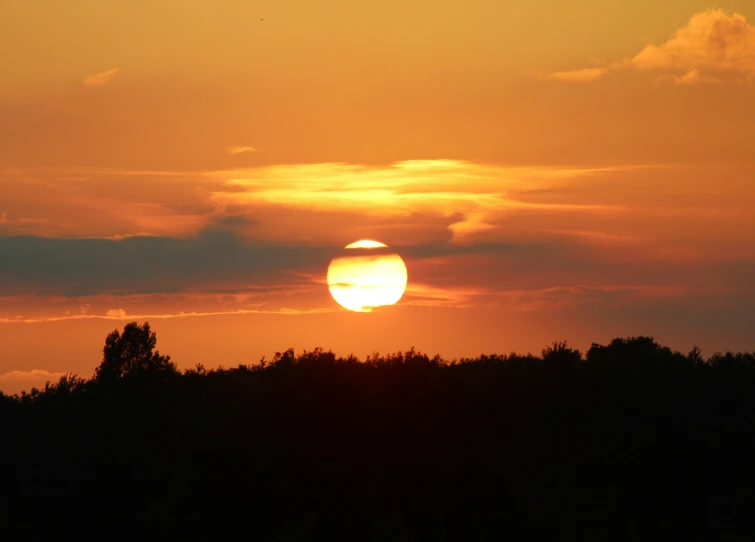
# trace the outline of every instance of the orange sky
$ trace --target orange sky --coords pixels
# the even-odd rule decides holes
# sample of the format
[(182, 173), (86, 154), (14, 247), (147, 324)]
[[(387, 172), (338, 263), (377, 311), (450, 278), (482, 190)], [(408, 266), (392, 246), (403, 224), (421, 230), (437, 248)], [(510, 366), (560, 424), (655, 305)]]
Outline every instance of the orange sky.
[[(582, 349), (617, 336), (647, 334), (677, 349), (754, 350), (755, 312), (755, 4), (733, 0), (712, 5), (694, 0), (616, 2), (544, 0), (533, 4), (480, 0), (453, 3), (323, 0), (182, 2), (12, 1), (0, 21), (0, 327), (0, 390), (16, 391), (67, 370), (89, 376), (99, 361), (106, 333), (134, 319), (151, 321), (161, 350), (183, 366), (251, 363), (282, 349), (323, 347), (357, 355), (416, 347), (451, 358), (484, 352), (537, 351), (551, 341), (566, 339)], [(377, 239), (399, 252), (406, 261), (410, 286), (399, 305), (373, 314), (352, 314), (338, 307), (324, 284), (328, 262), (344, 246), (359, 239)]]

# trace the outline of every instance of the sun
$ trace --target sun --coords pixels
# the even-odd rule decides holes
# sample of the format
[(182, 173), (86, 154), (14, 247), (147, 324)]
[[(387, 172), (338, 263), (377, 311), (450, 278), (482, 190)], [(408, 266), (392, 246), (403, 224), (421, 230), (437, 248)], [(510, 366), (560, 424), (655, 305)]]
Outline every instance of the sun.
[(344, 255), (333, 259), (328, 267), (327, 282), (331, 295), (340, 305), (349, 310), (357, 312), (371, 312), (379, 307), (393, 305), (400, 300), (406, 289), (408, 277), (406, 265), (398, 254), (389, 250), (385, 244), (370, 240), (361, 240), (345, 246)]

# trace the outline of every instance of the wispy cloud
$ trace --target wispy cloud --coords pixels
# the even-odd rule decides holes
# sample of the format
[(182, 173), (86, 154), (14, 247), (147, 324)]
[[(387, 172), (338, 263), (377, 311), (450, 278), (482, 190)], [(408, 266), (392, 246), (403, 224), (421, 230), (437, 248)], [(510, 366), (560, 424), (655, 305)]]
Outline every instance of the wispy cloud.
[[(35, 222), (12, 220), (2, 227), (16, 233), (61, 237), (92, 237), (123, 239), (132, 236), (169, 236), (184, 237), (195, 235), (223, 215), (248, 215), (254, 219), (244, 229), (248, 233), (286, 242), (317, 238), (340, 241), (344, 235), (361, 235), (360, 228), (384, 232), (390, 229), (414, 230), (416, 235), (453, 235), (455, 240), (465, 240), (493, 231), (491, 217), (515, 211), (544, 212), (602, 212), (609, 209), (597, 202), (585, 203), (575, 199), (543, 203), (532, 202), (526, 190), (543, 190), (594, 176), (629, 169), (625, 167), (509, 167), (450, 160), (413, 160), (382, 166), (337, 163), (282, 165), (212, 171), (157, 171), (78, 168), (0, 171), (0, 200), (7, 204), (8, 218), (44, 211), (47, 215)], [(345, 223), (349, 231), (341, 232)]]
[[(556, 310), (569, 306), (600, 304), (628, 303), (637, 299), (663, 299), (684, 297), (690, 291), (684, 286), (652, 285), (616, 285), (594, 286), (579, 285), (573, 286), (526, 289), (506, 289), (494, 284), (475, 286), (439, 286), (412, 280), (398, 304), (404, 306), (463, 308), (494, 306), (505, 306), (515, 310), (524, 311)], [(10, 317), (0, 317), (0, 324), (40, 324), (73, 321), (131, 321), (168, 320), (204, 317), (250, 315), (254, 314), (291, 316), (296, 315), (328, 314), (345, 310), (338, 307), (321, 307), (299, 308), (284, 307), (277, 309), (242, 309), (215, 311), (161, 312), (154, 311), (140, 314), (128, 314), (122, 309), (109, 310), (105, 315), (83, 311), (77, 314), (26, 317), (21, 315)]]
[(614, 234), (603, 231), (562, 229), (558, 230), (554, 229), (543, 229), (542, 232), (574, 237), (601, 246), (606, 246), (613, 247), (620, 246), (635, 245), (647, 241), (645, 237), (633, 234)]
[(146, 232), (138, 232), (131, 234), (114, 234), (110, 236), (105, 236), (106, 239), (114, 240), (117, 241), (137, 237), (155, 237), (157, 235)]
[(52, 220), (48, 218), (37, 218), (25, 217), (10, 219), (7, 212), (0, 213), (0, 233), (23, 234), (30, 233), (39, 226), (49, 226), (52, 222)]
[(258, 148), (251, 146), (235, 146), (227, 148), (228, 154), (240, 154), (247, 153), (260, 152)]
[(474, 306), (473, 300), (489, 293), (488, 288), (476, 287), (441, 287), (415, 282), (410, 282), (400, 303), (407, 305), (462, 308)]
[(82, 85), (90, 87), (101, 87), (107, 85), (110, 81), (118, 72), (120, 68), (114, 68), (109, 70), (89, 76), (82, 81)]
[(594, 81), (602, 77), (608, 73), (608, 69), (604, 68), (587, 68), (583, 69), (568, 71), (561, 71), (550, 73), (540, 74), (541, 79), (573, 83), (581, 83)]
[(504, 291), (488, 295), (492, 299), (496, 299), (504, 305), (519, 311), (525, 312), (562, 310), (567, 307), (581, 306), (586, 307), (597, 305), (611, 306), (624, 305), (642, 299), (660, 300), (681, 298), (689, 294), (688, 289), (682, 286), (648, 285), (614, 285), (598, 286), (576, 285), (575, 286), (555, 287), (541, 289)]
[(586, 213), (616, 210), (616, 206), (570, 203), (532, 203), (516, 197), (517, 190), (533, 184), (536, 178), (539, 186), (614, 168), (511, 168), (488, 166), (453, 160), (415, 160), (396, 163), (388, 167), (370, 167), (341, 164), (290, 165), (231, 171), (226, 174), (233, 177), (225, 182), (223, 188), (212, 193), (211, 199), (218, 208), (229, 209), (272, 205), (321, 212), (359, 213), (364, 216), (387, 217), (405, 217), (422, 212), (453, 218), (448, 227), (455, 239), (460, 241), (492, 228), (489, 219), (499, 213), (515, 210), (577, 212)]
[(254, 314), (285, 315), (318, 314), (335, 312), (344, 309), (332, 308), (310, 308), (302, 309), (285, 307), (277, 310), (266, 310), (242, 309), (227, 311), (188, 312), (168, 313), (140, 314), (128, 315), (112, 311), (108, 311), (107, 315), (82, 314), (27, 318), (22, 316), (16, 317), (0, 317), (0, 324), (35, 324), (83, 320), (127, 320), (134, 321), (155, 319), (156, 320), (235, 315)]
[(672, 76), (676, 85), (692, 85), (704, 83), (719, 83), (723, 81), (722, 79), (717, 77), (703, 76), (698, 68), (692, 68), (682, 76)]

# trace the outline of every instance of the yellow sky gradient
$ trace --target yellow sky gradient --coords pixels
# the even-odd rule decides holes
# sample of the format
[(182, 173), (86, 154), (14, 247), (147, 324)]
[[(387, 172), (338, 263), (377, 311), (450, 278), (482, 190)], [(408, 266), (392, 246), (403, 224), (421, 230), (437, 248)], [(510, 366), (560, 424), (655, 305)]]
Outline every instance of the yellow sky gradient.
[[(180, 365), (242, 362), (292, 346), (368, 351), (419, 346), (450, 356), (473, 355), (484, 350), (537, 350), (550, 341), (566, 338), (581, 347), (619, 335), (646, 333), (679, 348), (751, 349), (755, 284), (755, 5), (749, 2), (546, 0), (535, 3), (471, 0), (465, 2), (308, 0), (266, 1), (28, 1), (10, 1), (0, 17), (0, 338), (0, 391), (66, 369), (89, 375), (107, 332), (133, 318), (148, 319)], [(325, 273), (335, 251), (358, 239), (377, 239), (399, 252), (409, 268), (409, 287), (393, 315), (345, 315), (327, 292)], [(42, 332), (56, 339), (44, 344), (31, 338)]]

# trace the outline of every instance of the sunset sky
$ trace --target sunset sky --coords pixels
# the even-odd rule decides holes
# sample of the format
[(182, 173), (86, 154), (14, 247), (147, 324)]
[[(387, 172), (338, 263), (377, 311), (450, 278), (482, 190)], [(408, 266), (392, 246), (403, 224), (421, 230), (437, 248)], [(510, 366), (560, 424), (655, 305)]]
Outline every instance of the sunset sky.
[[(497, 352), (536, 352), (557, 339), (583, 349), (619, 336), (649, 335), (684, 353), (697, 344), (705, 352), (755, 350), (755, 3), (742, 0), (637, 0), (510, 1), (348, 0), (205, 1), (193, 0), (9, 0), (0, 19), (0, 388), (13, 393), (70, 371), (89, 378), (100, 361), (106, 334), (130, 321), (150, 321), (160, 348), (182, 367), (251, 364), (280, 350), (323, 347), (344, 355), (416, 349), (450, 358)], [(408, 289), (398, 304), (369, 314), (347, 312), (333, 300), (326, 285), (327, 264), (348, 244), (361, 239), (380, 240), (402, 256), (408, 270)]]

